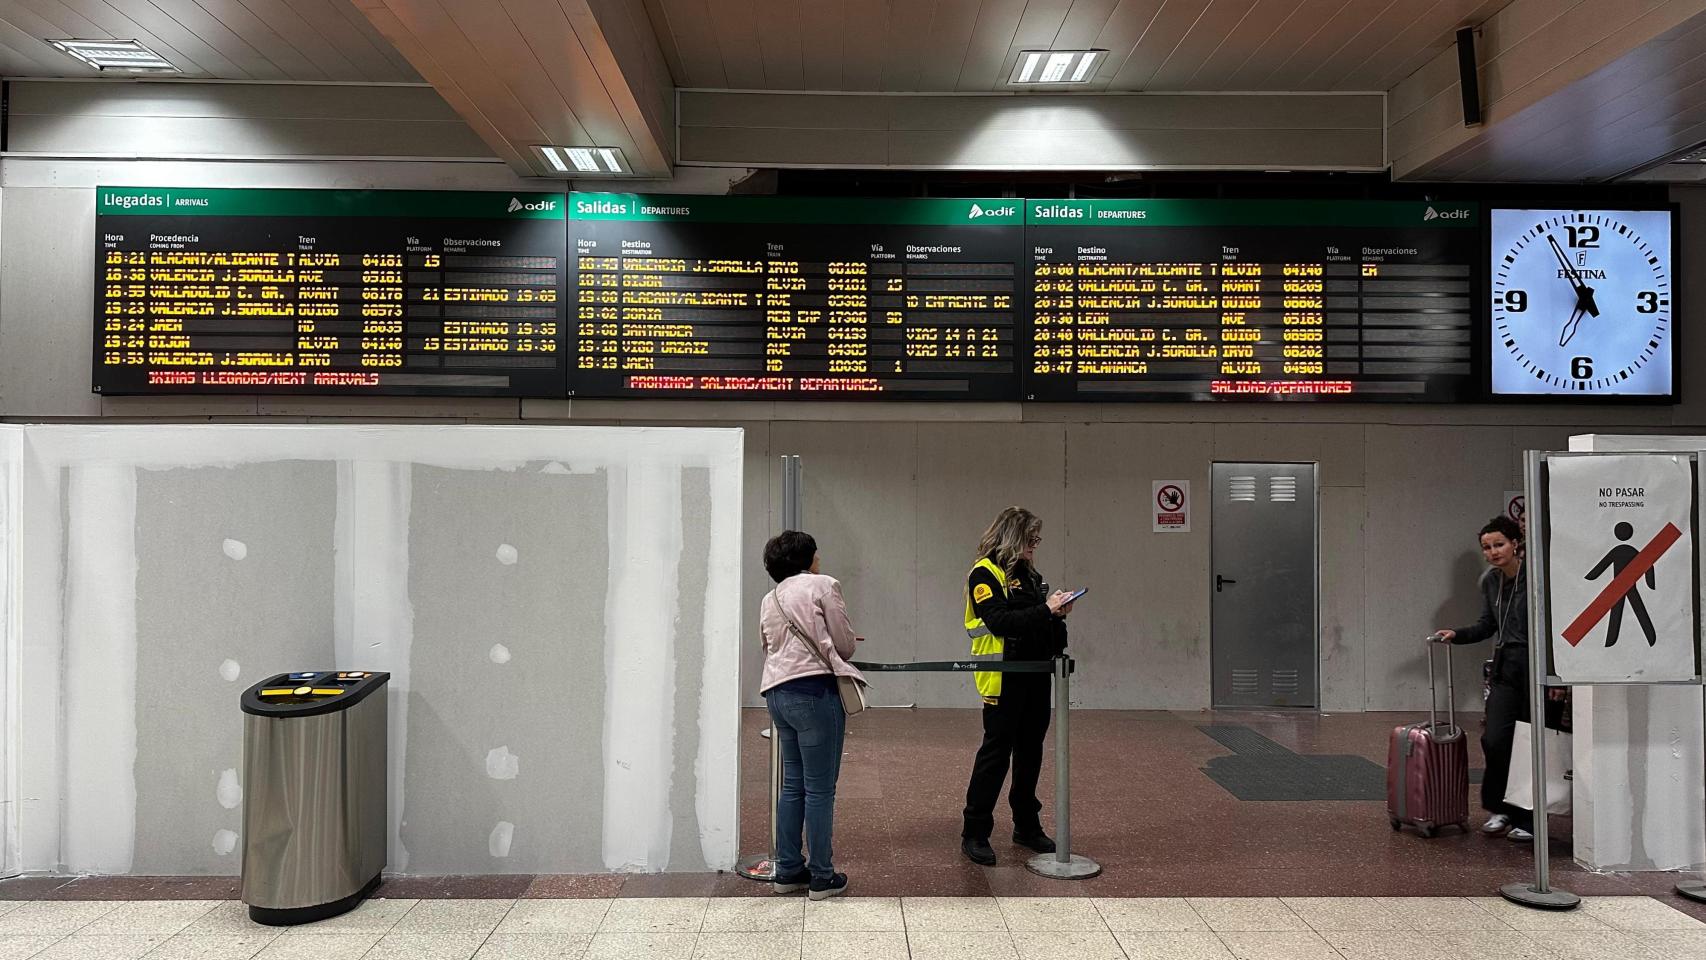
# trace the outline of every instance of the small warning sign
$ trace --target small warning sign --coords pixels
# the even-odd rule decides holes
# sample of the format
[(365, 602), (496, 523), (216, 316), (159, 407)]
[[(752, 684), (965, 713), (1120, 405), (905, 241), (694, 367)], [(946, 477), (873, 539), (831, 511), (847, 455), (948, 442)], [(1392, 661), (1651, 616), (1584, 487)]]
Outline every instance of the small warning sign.
[(1154, 510), (1152, 532), (1190, 532), (1190, 482), (1186, 480), (1153, 481), (1152, 499)]
[(1524, 491), (1520, 490), (1505, 491), (1503, 498), (1501, 510), (1503, 515), (1514, 521), (1526, 531), (1526, 499)]

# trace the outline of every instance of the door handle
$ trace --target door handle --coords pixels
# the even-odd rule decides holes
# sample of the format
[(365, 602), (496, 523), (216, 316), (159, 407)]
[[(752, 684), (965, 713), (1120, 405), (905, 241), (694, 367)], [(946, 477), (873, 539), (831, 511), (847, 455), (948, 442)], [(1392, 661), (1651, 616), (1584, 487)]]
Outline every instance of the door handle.
[(1224, 585), (1237, 584), (1236, 580), (1223, 577), (1217, 573), (1215, 583), (1216, 593), (1221, 592)]

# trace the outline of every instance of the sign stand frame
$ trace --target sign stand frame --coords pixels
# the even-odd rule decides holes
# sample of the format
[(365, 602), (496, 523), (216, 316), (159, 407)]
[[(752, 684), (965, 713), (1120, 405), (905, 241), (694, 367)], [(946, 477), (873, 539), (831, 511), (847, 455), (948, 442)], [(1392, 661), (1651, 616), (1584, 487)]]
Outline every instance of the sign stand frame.
[[(1551, 673), (1552, 640), (1547, 545), (1551, 506), (1545, 484), (1547, 463), (1552, 459), (1605, 456), (1639, 456), (1643, 451), (1572, 452), (1529, 450), (1524, 453), (1524, 478), (1526, 517), (1539, 520), (1528, 525), (1526, 538), (1529, 570), (1530, 699), (1532, 799), (1536, 807), (1532, 842), (1536, 875), (1532, 883), (1519, 882), (1503, 885), (1499, 892), (1508, 901), (1531, 908), (1556, 911), (1575, 909), (1582, 902), (1578, 894), (1551, 887), (1544, 737), (1546, 687), (1592, 685), (1571, 683)], [(1692, 476), (1690, 504), (1693, 590), (1695, 617), (1692, 627), (1696, 663), (1695, 676), (1690, 680), (1627, 684), (1639, 686), (1668, 685), (1702, 685), (1700, 640), (1699, 565), (1699, 454), (1681, 451), (1649, 451), (1649, 453), (1681, 457), (1690, 464)], [(1677, 894), (1706, 904), (1706, 881), (1684, 881), (1676, 884)]]

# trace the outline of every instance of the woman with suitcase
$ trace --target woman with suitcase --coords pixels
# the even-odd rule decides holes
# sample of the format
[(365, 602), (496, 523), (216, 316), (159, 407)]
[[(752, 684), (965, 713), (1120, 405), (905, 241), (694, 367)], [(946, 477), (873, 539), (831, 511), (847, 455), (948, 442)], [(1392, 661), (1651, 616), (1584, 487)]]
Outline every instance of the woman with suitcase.
[(1490, 567), (1478, 582), (1484, 605), (1479, 619), (1469, 626), (1439, 630), (1430, 640), (1465, 645), (1492, 639), (1495, 645), (1486, 701), (1485, 727), (1482, 738), (1486, 766), (1482, 786), (1482, 805), (1491, 815), (1480, 830), (1491, 837), (1502, 834), (1514, 842), (1532, 841), (1532, 812), (1506, 803), (1505, 799), (1516, 722), (1530, 717), (1529, 682), (1528, 592), (1523, 557), (1524, 535), (1520, 525), (1506, 516), (1493, 517), (1479, 532), (1481, 553)]

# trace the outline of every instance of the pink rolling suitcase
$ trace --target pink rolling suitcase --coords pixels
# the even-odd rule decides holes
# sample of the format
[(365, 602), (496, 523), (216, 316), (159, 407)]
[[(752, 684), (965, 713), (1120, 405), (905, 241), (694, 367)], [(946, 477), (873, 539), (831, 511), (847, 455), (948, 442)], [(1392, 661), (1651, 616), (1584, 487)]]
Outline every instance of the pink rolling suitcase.
[[(1430, 721), (1397, 726), (1391, 734), (1387, 768), (1387, 796), (1389, 820), (1394, 831), (1407, 824), (1417, 827), (1423, 837), (1435, 837), (1440, 827), (1452, 824), (1464, 826), (1468, 818), (1468, 751), (1465, 733), (1455, 722), (1454, 696), (1450, 644), (1428, 643), (1430, 694)], [(1445, 646), (1448, 722), (1440, 724), (1437, 716), (1437, 688), (1432, 647)]]

